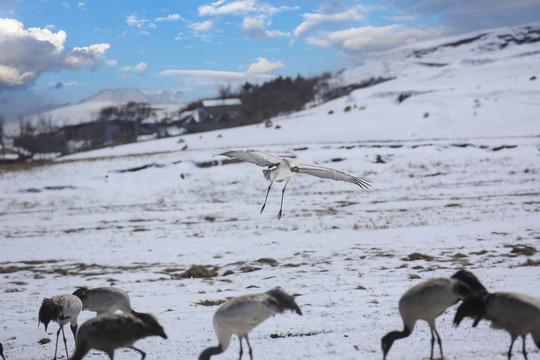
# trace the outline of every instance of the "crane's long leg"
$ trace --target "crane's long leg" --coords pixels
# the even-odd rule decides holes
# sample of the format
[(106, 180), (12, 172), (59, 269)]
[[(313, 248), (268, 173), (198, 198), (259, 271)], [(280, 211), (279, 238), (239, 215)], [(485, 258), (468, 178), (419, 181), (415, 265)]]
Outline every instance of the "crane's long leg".
[(240, 360), (241, 360), (243, 353), (242, 341), (242, 337), (240, 336), (238, 336), (240, 344), (239, 359)]
[(526, 343), (526, 336), (522, 336), (523, 341), (522, 346), (522, 352), (525, 359), (526, 360), (527, 360)]
[(508, 354), (507, 355), (509, 360), (511, 359), (512, 354), (512, 350), (514, 342), (516, 338), (517, 337), (512, 337), (510, 347), (509, 346)]
[(249, 349), (250, 360), (253, 360), (252, 352), (252, 348), (251, 348), (247, 335), (245, 338), (248, 345)]
[(430, 360), (433, 360), (434, 348), (435, 337), (434, 334), (433, 327), (430, 326), (431, 334), (431, 345)]
[(65, 347), (66, 355), (66, 359), (69, 359), (69, 356), (67, 346), (67, 341), (65, 336), (65, 332), (64, 331), (63, 326), (61, 327), (62, 331), (62, 334)]
[(443, 360), (444, 359), (442, 347), (442, 342), (439, 334), (435, 327), (433, 329), (437, 337), (437, 340), (439, 347), (441, 358), (441, 360)]
[(262, 214), (263, 211), (265, 207), (267, 200), (269, 192), (273, 183), (274, 182), (271, 182), (267, 190), (267, 191), (264, 202), (261, 208), (260, 213)]
[(57, 332), (57, 335), (55, 347), (55, 353), (54, 360), (58, 359), (57, 358), (57, 349), (59, 336), (62, 329), (62, 327), (61, 325)]
[(278, 221), (281, 218), (282, 214), (283, 201), (284, 195), (285, 190), (288, 183), (288, 181), (284, 186), (282, 190), (281, 203), (279, 212), (277, 216)]
[(133, 346), (128, 346), (128, 348), (130, 348), (138, 352), (142, 355), (141, 360), (144, 360), (146, 356), (146, 353), (143, 351)]

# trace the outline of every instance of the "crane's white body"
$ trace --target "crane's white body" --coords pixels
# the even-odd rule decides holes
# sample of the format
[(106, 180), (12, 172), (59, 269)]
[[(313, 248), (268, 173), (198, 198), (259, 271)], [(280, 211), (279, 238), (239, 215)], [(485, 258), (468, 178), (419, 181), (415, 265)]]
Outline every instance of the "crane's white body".
[(61, 331), (63, 334), (63, 339), (66, 351), (66, 356), (68, 357), (67, 343), (64, 332), (63, 326), (69, 323), (75, 340), (77, 328), (77, 319), (82, 309), (82, 301), (77, 296), (70, 294), (63, 294), (54, 296), (48, 299), (44, 299), (39, 312), (39, 321), (44, 323), (46, 331), (50, 320), (58, 323), (60, 327), (57, 333), (55, 349), (55, 360), (57, 353), (58, 339)]
[(228, 347), (232, 334), (236, 334), (240, 338), (246, 338), (251, 330), (266, 319), (280, 312), (278, 307), (271, 302), (268, 294), (263, 293), (261, 294), (247, 295), (235, 298), (230, 300), (221, 306), (216, 312), (213, 319), (214, 326), (219, 342), (224, 350)]
[(540, 300), (524, 294), (505, 292), (496, 292), (489, 296), (486, 310), (485, 319), (491, 321), (491, 327), (498, 329), (505, 329), (511, 336), (513, 340), (520, 336), (525, 338), (527, 334), (531, 334), (535, 343), (540, 347)]
[(455, 288), (460, 280), (448, 278), (436, 278), (420, 283), (414, 286), (404, 293), (399, 302), (399, 310), (405, 326), (412, 332), (417, 320), (423, 320), (427, 322), (431, 328), (435, 329), (435, 319), (451, 306), (457, 303), (457, 302), (464, 297), (456, 292)]
[(113, 287), (101, 287), (90, 289), (83, 287), (73, 293), (80, 297), (83, 304), (83, 310), (86, 310), (96, 312), (97, 316), (105, 314), (112, 314), (119, 310), (124, 313), (131, 313), (132, 309), (129, 294), (125, 291), (119, 288)]
[(475, 319), (473, 326), (474, 327), (483, 319), (491, 321), (491, 328), (507, 330), (511, 337), (511, 342), (507, 354), (508, 359), (511, 359), (513, 345), (516, 339), (521, 336), (522, 338), (522, 350), (524, 358), (527, 359), (526, 344), (526, 335), (531, 334), (536, 345), (540, 348), (540, 300), (527, 295), (517, 293), (505, 292), (495, 292), (497, 293), (474, 294), (467, 298), (458, 309), (453, 323), (457, 326), (464, 317), (471, 317)]
[(252, 163), (264, 167), (268, 167), (263, 172), (264, 176), (270, 182), (263, 205), (260, 211), (262, 213), (265, 207), (268, 195), (272, 185), (275, 182), (285, 182), (282, 192), (280, 211), (277, 216), (280, 220), (282, 213), (284, 192), (294, 173), (306, 174), (322, 178), (353, 183), (364, 189), (368, 189), (371, 185), (371, 181), (353, 176), (338, 170), (322, 166), (311, 164), (304, 164), (292, 158), (286, 157), (282, 158), (259, 150), (251, 149), (246, 150), (233, 150), (221, 153), (219, 155)]
[(414, 286), (405, 292), (399, 300), (399, 310), (403, 321), (404, 327), (404, 331), (393, 331), (388, 333), (382, 338), (381, 343), (383, 354), (383, 359), (385, 359), (394, 341), (409, 336), (412, 332), (417, 321), (424, 320), (429, 324), (431, 333), (431, 352), (430, 359), (433, 359), (435, 337), (437, 340), (441, 356), (443, 358), (442, 342), (435, 325), (435, 319), (448, 308), (466, 297), (473, 291), (486, 293), (486, 289), (473, 274), (465, 270), (460, 270), (454, 274), (451, 278), (438, 278), (425, 281)]
[(253, 359), (252, 350), (248, 337), (249, 332), (256, 326), (274, 314), (281, 313), (286, 310), (290, 310), (302, 315), (302, 312), (292, 297), (279, 288), (275, 288), (265, 293), (246, 295), (230, 299), (218, 309), (214, 315), (213, 322), (214, 326), (219, 342), (218, 346), (205, 349), (200, 355), (199, 360), (209, 360), (211, 356), (219, 354), (226, 350), (229, 345), (231, 337), (234, 333), (238, 336), (240, 344), (240, 360), (243, 353), (242, 344), (242, 339), (245, 339), (249, 348), (250, 359)]
[(167, 338), (161, 326), (151, 315), (139, 313), (137, 315), (127, 314), (108, 314), (96, 317), (89, 320), (82, 324), (77, 334), (76, 349), (74, 354), (71, 360), (80, 360), (87, 354), (90, 349), (94, 349), (103, 351), (108, 354), (111, 360), (114, 359), (114, 352), (116, 348), (127, 347), (133, 349), (141, 353), (143, 360), (146, 354), (143, 351), (133, 346), (134, 342), (145, 337), (152, 336), (159, 336)]

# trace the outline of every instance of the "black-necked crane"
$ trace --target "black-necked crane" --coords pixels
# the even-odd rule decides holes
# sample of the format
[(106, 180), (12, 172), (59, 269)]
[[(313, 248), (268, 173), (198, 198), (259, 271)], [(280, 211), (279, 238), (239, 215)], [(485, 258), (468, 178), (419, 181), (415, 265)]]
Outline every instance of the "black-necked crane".
[(213, 323), (219, 342), (218, 346), (205, 349), (199, 356), (199, 360), (208, 360), (212, 356), (224, 352), (229, 345), (232, 334), (237, 334), (240, 344), (240, 360), (242, 357), (243, 352), (242, 343), (242, 339), (245, 339), (249, 349), (250, 360), (253, 359), (252, 349), (249, 342), (248, 337), (249, 332), (256, 326), (268, 318), (278, 313), (282, 313), (286, 310), (291, 310), (302, 316), (302, 312), (292, 297), (279, 288), (276, 288), (264, 293), (246, 295), (230, 299), (217, 310), (213, 318)]
[(443, 359), (442, 342), (435, 326), (435, 319), (449, 307), (463, 299), (473, 291), (487, 291), (484, 287), (473, 274), (465, 270), (460, 270), (454, 274), (451, 278), (438, 278), (425, 281), (414, 286), (404, 293), (399, 302), (399, 311), (404, 324), (404, 329), (401, 331), (393, 331), (386, 334), (381, 341), (381, 345), (383, 352), (383, 359), (385, 359), (394, 341), (409, 336), (413, 330), (417, 320), (425, 320), (429, 325), (431, 333), (431, 352), (430, 359), (433, 359), (435, 336), (436, 335), (442, 360)]
[(73, 294), (80, 298), (83, 304), (83, 310), (95, 312), (97, 316), (105, 314), (112, 314), (119, 310), (125, 313), (137, 313), (132, 309), (129, 295), (127, 292), (119, 288), (113, 287), (101, 287), (90, 289), (87, 287), (79, 287)]
[(282, 215), (283, 201), (284, 193), (287, 186), (294, 174), (306, 174), (322, 178), (353, 183), (364, 189), (368, 189), (371, 185), (371, 181), (352, 176), (341, 171), (330, 168), (312, 164), (304, 164), (292, 158), (284, 157), (283, 158), (259, 150), (249, 149), (245, 150), (236, 150), (226, 151), (217, 155), (226, 156), (230, 158), (252, 163), (267, 168), (263, 170), (263, 174), (270, 183), (268, 187), (264, 202), (259, 213), (262, 213), (265, 207), (269, 192), (274, 182), (285, 182), (282, 192), (280, 209), (277, 218), (280, 219)]
[(165, 339), (168, 339), (163, 328), (152, 315), (144, 313), (128, 314), (108, 314), (99, 316), (92, 318), (81, 325), (78, 332), (77, 337), (75, 353), (70, 360), (80, 360), (92, 349), (104, 351), (109, 357), (112, 360), (114, 359), (114, 353), (115, 349), (123, 347), (130, 348), (140, 353), (142, 357), (141, 360), (145, 358), (146, 353), (132, 345), (138, 340), (150, 336), (160, 336)]
[(527, 359), (526, 344), (526, 337), (530, 332), (536, 345), (540, 348), (540, 301), (530, 296), (518, 293), (502, 292), (489, 293), (476, 293), (466, 298), (457, 310), (454, 320), (454, 325), (458, 326), (464, 317), (470, 317), (474, 319), (473, 327), (476, 327), (480, 320), (485, 319), (491, 321), (491, 327), (505, 330), (511, 335), (511, 341), (507, 355), (509, 360), (511, 358), (513, 345), (516, 339), (520, 336), (522, 337), (522, 350), (524, 358)]
[(3, 345), (4, 344), (0, 343), (0, 356), (1, 356), (3, 360), (5, 360), (5, 358), (3, 350)]
[(55, 355), (54, 359), (56, 359), (57, 353), (58, 339), (61, 331), (62, 332), (67, 358), (69, 358), (66, 339), (63, 327), (65, 324), (69, 323), (75, 340), (76, 339), (77, 325), (77, 318), (81, 311), (83, 306), (81, 301), (77, 296), (70, 294), (63, 294), (44, 299), (39, 311), (38, 324), (43, 323), (46, 331), (50, 322), (53, 321), (58, 323), (60, 327), (57, 333), (55, 349)]

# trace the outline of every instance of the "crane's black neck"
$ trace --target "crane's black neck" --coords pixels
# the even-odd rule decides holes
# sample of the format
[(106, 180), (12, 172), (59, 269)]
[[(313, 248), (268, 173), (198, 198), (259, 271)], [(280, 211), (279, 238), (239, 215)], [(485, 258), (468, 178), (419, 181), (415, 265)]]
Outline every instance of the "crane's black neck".
[(223, 349), (220, 343), (219, 345), (215, 347), (211, 347), (204, 350), (199, 357), (199, 360), (209, 360), (211, 356), (219, 354), (223, 352)]
[(403, 338), (408, 336), (412, 333), (406, 325), (402, 331), (393, 331), (388, 333), (382, 338), (381, 342), (381, 346), (383, 351), (384, 357), (385, 358), (392, 345), (395, 340)]

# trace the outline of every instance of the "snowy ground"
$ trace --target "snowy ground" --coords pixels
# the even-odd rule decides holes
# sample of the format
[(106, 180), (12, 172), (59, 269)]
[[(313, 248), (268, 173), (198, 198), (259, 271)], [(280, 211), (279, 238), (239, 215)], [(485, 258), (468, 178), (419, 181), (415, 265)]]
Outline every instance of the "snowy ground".
[[(136, 344), (148, 353), (147, 359), (195, 359), (205, 347), (218, 344), (212, 326), (212, 316), (217, 307), (202, 304), (280, 286), (295, 296), (304, 316), (289, 313), (268, 319), (250, 334), (255, 359), (381, 359), (380, 339), (386, 332), (403, 328), (397, 309), (398, 298), (410, 287), (429, 278), (450, 276), (463, 267), (475, 273), (490, 291), (517, 291), (540, 298), (540, 148), (538, 82), (529, 81), (530, 68), (509, 65), (506, 80), (494, 76), (496, 69), (482, 68), (493, 76), (492, 87), (484, 86), (479, 107), (466, 89), (476, 89), (472, 72), (422, 68), (422, 79), (430, 78), (425, 71), (437, 72), (457, 98), (439, 97), (430, 93), (412, 96), (401, 104), (394, 103), (395, 96), (377, 96), (412, 89), (417, 78), (410, 76), (366, 89), (321, 106), (274, 120), (275, 127), (254, 126), (160, 140), (79, 154), (47, 164), (0, 168), (0, 315), (0, 337), (7, 359), (48, 359), (53, 356), (56, 325), (52, 323), (47, 334), (37, 323), (37, 313), (43, 297), (72, 292), (79, 286), (117, 286), (129, 291), (135, 310), (156, 314), (170, 338), (147, 338)], [(222, 149), (254, 147), (279, 155), (294, 155), (301, 161), (330, 166), (375, 182), (368, 192), (353, 185), (299, 175), (292, 179), (285, 195), (283, 219), (277, 221), (281, 184), (273, 186), (264, 214), (258, 214), (268, 184), (257, 166), (245, 163), (207, 166)], [(490, 329), (484, 321), (475, 330), (468, 319), (457, 329), (451, 327), (455, 306), (436, 320), (447, 359), (504, 359), (510, 339), (504, 331)], [(416, 359), (429, 357), (429, 330), (427, 324), (419, 323), (410, 337), (396, 342), (387, 359)], [(181, 277), (193, 265), (204, 265), (218, 274), (206, 279)], [(215, 359), (238, 359), (238, 343), (235, 338), (226, 352)], [(504, 82), (523, 85), (507, 96), (494, 95)], [(529, 359), (540, 359), (540, 351), (528, 338)], [(139, 358), (132, 350), (117, 351), (117, 360)], [(87, 358), (106, 359), (106, 355), (94, 350)], [(46, 336), (54, 341), (42, 346), (37, 342)], [(82, 312), (81, 324), (94, 313)], [(68, 333), (68, 348), (73, 351), (73, 340)]]

